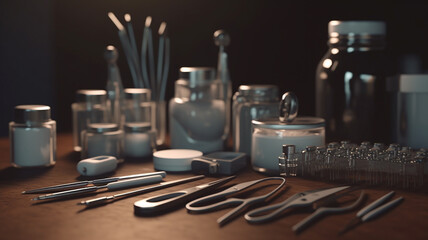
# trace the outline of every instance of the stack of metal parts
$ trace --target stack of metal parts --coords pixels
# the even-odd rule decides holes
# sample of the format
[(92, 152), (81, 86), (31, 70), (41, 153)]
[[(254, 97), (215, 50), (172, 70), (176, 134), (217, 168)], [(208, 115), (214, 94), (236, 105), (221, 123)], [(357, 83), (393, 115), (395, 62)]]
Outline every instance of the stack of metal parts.
[(331, 181), (338, 181), (350, 183), (359, 183), (371, 185), (377, 185), (392, 186), (407, 189), (417, 189), (424, 185), (424, 176), (427, 180), (428, 168), (428, 150), (423, 148), (417, 150), (413, 150), (408, 147), (401, 147), (397, 144), (390, 144), (388, 148), (382, 143), (377, 143), (363, 142), (359, 145), (345, 141), (340, 143), (334, 142), (327, 145), (318, 147), (310, 146), (305, 149), (298, 158), (300, 163), (299, 168), (300, 176), (309, 177)]

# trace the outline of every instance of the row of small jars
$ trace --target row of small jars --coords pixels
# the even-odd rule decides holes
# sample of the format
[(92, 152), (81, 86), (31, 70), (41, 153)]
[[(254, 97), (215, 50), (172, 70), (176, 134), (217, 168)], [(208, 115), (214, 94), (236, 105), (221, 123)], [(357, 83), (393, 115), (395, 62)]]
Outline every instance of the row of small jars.
[(155, 112), (156, 104), (151, 99), (151, 89), (133, 88), (124, 89), (124, 101), (122, 105), (120, 122), (113, 122), (109, 113), (109, 104), (105, 90), (79, 90), (77, 93), (77, 102), (72, 104), (73, 118), (73, 143), (75, 151), (81, 151), (82, 158), (92, 157), (102, 155), (108, 155), (115, 156), (119, 159), (123, 159), (123, 157), (146, 157), (151, 155), (156, 146), (156, 136), (154, 128), (155, 124)]
[(151, 130), (151, 126), (150, 123), (144, 122), (135, 122), (131, 123), (125, 123), (123, 130), (119, 128), (118, 124), (112, 123), (97, 123), (89, 124), (86, 130), (82, 131), (82, 158), (89, 158), (103, 155), (114, 156), (121, 161), (125, 158), (144, 158), (151, 157), (153, 152), (156, 148), (156, 136), (155, 131)]

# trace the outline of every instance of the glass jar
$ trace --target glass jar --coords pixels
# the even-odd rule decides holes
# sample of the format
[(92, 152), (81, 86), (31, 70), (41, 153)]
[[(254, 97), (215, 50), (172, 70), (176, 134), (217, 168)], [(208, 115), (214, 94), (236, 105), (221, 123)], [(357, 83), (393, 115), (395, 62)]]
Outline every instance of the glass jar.
[(329, 49), (318, 65), (316, 76), (316, 116), (324, 118), (326, 122), (326, 133), (328, 141), (350, 140), (354, 142), (361, 142), (367, 140), (388, 142), (388, 106), (387, 96), (385, 87), (388, 67), (387, 57), (384, 52), (385, 45), (386, 23), (378, 21), (330, 21), (328, 26), (329, 36)]
[(192, 149), (201, 151), (205, 153), (219, 151), (223, 149), (225, 137), (226, 113), (225, 101), (217, 99), (212, 96), (213, 89), (213, 84), (215, 77), (215, 70), (212, 68), (192, 68), (182, 67), (180, 70), (180, 79), (175, 82), (175, 97), (171, 99), (169, 107), (170, 125), (171, 148), (188, 149)]
[(325, 144), (325, 135), (324, 120), (320, 118), (310, 117), (299, 117), (291, 122), (282, 122), (277, 119), (272, 119), (261, 121), (253, 120), (252, 123), (253, 128), (252, 139), (252, 146), (251, 161), (253, 169), (257, 171), (269, 174), (277, 175), (279, 174), (278, 159), (282, 152), (282, 146), (286, 144), (291, 145), (295, 145), (296, 152), (300, 152), (305, 149), (306, 146), (319, 146)]
[(137, 122), (141, 123), (144, 122), (150, 124), (150, 126), (155, 126), (155, 110), (154, 105), (155, 103), (151, 101), (151, 90), (146, 88), (128, 88), (124, 90), (125, 94), (126, 103), (125, 110), (125, 122), (128, 123)]
[(88, 124), (95, 123), (103, 123), (108, 122), (109, 118), (109, 113), (106, 100), (107, 99), (106, 90), (77, 90), (77, 102), (72, 104), (73, 126), (73, 141), (74, 151), (81, 151), (82, 147), (82, 131), (87, 129)]
[(82, 159), (106, 155), (107, 156), (112, 156), (116, 157), (119, 161), (123, 161), (123, 131), (119, 129), (118, 125), (114, 123), (93, 123), (89, 124), (87, 130), (83, 131), (83, 137), (82, 141), (83, 145), (82, 154)]
[(151, 157), (153, 152), (156, 148), (156, 134), (153, 130), (152, 132), (150, 123), (144, 122), (136, 122), (132, 123), (126, 123), (124, 126), (125, 133), (124, 142), (124, 152), (126, 157), (137, 158)]
[(20, 105), (15, 107), (14, 111), (15, 115), (14, 122), (10, 122), (9, 127), (10, 135), (11, 157), (11, 164), (15, 167), (26, 167), (49, 166), (56, 164), (56, 123), (51, 117), (50, 107), (42, 105)]
[(251, 121), (259, 119), (274, 118), (279, 116), (278, 107), (279, 98), (278, 97), (278, 87), (274, 85), (241, 85), (233, 97), (233, 135), (234, 151), (246, 153), (247, 155), (251, 155)]

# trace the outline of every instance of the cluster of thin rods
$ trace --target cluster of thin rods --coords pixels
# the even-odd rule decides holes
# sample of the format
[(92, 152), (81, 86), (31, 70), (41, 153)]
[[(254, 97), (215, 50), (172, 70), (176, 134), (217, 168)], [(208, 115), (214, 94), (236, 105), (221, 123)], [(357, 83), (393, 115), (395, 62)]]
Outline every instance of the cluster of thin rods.
[(149, 88), (152, 92), (152, 100), (159, 101), (165, 100), (165, 94), (170, 58), (170, 41), (166, 29), (166, 23), (162, 22), (159, 28), (159, 45), (157, 62), (157, 66), (156, 68), (154, 53), (153, 39), (151, 27), (152, 18), (149, 16), (146, 18), (141, 47), (141, 58), (139, 56), (130, 14), (125, 14), (124, 17), (127, 26), (127, 30), (115, 15), (115, 14), (109, 11), (108, 16), (118, 29), (118, 34), (126, 57), (133, 81), (134, 87), (139, 88)]
[(381, 143), (376, 143), (364, 142), (359, 145), (345, 141), (340, 143), (334, 142), (327, 145), (318, 147), (310, 146), (303, 150), (299, 158), (299, 171), (301, 176), (308, 177), (330, 181), (339, 181), (357, 184), (355, 183), (396, 187), (413, 190), (420, 188), (425, 184), (424, 179), (428, 173), (428, 150), (423, 148), (418, 150), (413, 150), (408, 147), (401, 147), (397, 144), (391, 144), (387, 147)]

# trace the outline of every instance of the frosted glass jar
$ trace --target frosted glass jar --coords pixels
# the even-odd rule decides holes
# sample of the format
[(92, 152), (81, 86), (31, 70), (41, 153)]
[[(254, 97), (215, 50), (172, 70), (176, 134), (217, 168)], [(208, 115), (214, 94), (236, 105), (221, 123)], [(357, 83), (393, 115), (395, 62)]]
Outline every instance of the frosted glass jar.
[(252, 123), (253, 128), (252, 139), (252, 146), (251, 161), (253, 169), (259, 172), (276, 175), (279, 173), (278, 158), (282, 152), (282, 146), (286, 144), (291, 145), (295, 145), (297, 153), (304, 150), (306, 146), (319, 146), (325, 144), (325, 132), (324, 121), (322, 118), (308, 117), (299, 117), (290, 123), (286, 123), (273, 119), (262, 121), (253, 120)]
[(175, 97), (170, 101), (169, 106), (171, 148), (182, 149), (189, 149), (198, 150), (204, 153), (219, 151), (223, 150), (225, 137), (226, 115), (226, 101), (217, 99), (213, 94), (215, 71), (211, 68), (190, 68), (184, 67), (180, 69), (180, 79), (175, 82)]
[(123, 161), (123, 131), (119, 129), (118, 125), (113, 123), (92, 123), (94, 124), (89, 124), (87, 130), (83, 131), (83, 137), (82, 141), (83, 145), (82, 152), (82, 159), (100, 156), (112, 156), (116, 157), (119, 161)]
[(72, 104), (73, 126), (73, 145), (74, 151), (81, 151), (82, 147), (82, 131), (87, 129), (88, 124), (95, 123), (103, 123), (108, 122), (109, 118), (109, 111), (107, 107), (107, 94), (105, 90), (77, 90), (77, 102)]
[(247, 153), (246, 154), (251, 156), (251, 134), (252, 120), (272, 118), (279, 117), (278, 106), (279, 99), (278, 94), (279, 91), (277, 86), (273, 85), (241, 85), (233, 97), (233, 135), (234, 151)]
[(20, 105), (15, 107), (15, 115), (14, 122), (9, 123), (11, 154), (11, 164), (15, 167), (26, 167), (49, 166), (56, 164), (56, 122), (51, 119), (50, 107), (42, 105)]
[(124, 145), (124, 152), (126, 157), (136, 158), (140, 158), (151, 157), (153, 152), (156, 147), (156, 135), (155, 131), (152, 131), (150, 123), (142, 122), (136, 122), (134, 123), (125, 123), (124, 130), (125, 130)]

